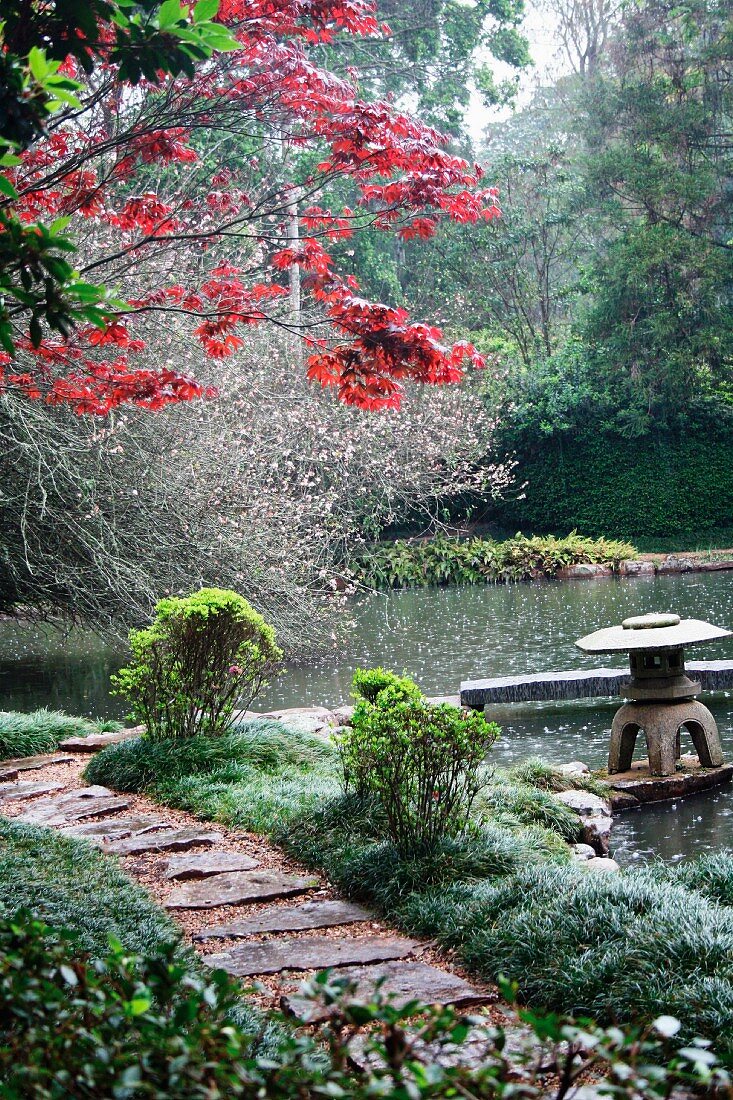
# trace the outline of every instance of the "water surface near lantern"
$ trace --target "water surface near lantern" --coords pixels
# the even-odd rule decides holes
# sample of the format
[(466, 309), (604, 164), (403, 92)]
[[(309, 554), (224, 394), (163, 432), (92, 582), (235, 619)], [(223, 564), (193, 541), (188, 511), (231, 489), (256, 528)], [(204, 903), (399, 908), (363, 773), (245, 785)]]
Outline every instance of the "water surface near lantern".
[[(355, 621), (346, 652), (315, 667), (288, 668), (257, 703), (259, 709), (302, 705), (335, 704), (348, 700), (353, 669), (379, 664), (412, 674), (427, 694), (456, 694), (463, 679), (626, 664), (623, 655), (607, 658), (580, 653), (574, 640), (596, 629), (648, 611), (670, 611), (733, 628), (733, 572), (639, 578), (419, 590), (373, 595), (350, 608)], [(124, 714), (124, 704), (107, 696), (110, 673), (123, 662), (125, 654), (103, 645), (95, 636), (74, 630), (66, 639), (51, 631), (0, 622), (0, 709), (31, 709), (40, 706), (62, 707), (71, 713), (114, 717)], [(605, 763), (611, 720), (619, 702), (616, 698), (495, 707), (491, 715), (505, 727), (493, 756), (502, 766), (536, 754), (556, 763), (580, 758), (595, 767)], [(725, 790), (697, 798), (706, 828), (694, 831), (691, 803), (679, 804), (681, 817), (660, 807), (620, 817), (615, 839), (623, 860), (654, 847), (667, 858), (693, 854), (698, 847), (733, 845), (733, 793)], [(726, 758), (733, 761), (733, 699), (722, 693), (703, 697), (717, 719)], [(733, 638), (691, 649), (690, 656), (702, 659), (733, 659)], [(681, 830), (680, 821), (689, 821), (689, 831)]]

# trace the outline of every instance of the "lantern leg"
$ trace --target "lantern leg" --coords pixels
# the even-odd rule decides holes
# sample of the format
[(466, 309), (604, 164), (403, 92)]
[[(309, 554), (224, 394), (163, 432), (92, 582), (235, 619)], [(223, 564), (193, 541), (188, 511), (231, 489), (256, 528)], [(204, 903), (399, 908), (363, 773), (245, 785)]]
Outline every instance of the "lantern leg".
[(717, 727), (713, 716), (708, 709), (695, 700), (688, 705), (692, 712), (683, 724), (690, 734), (701, 766), (707, 768), (714, 768), (719, 767), (723, 764), (724, 760)]
[(629, 715), (629, 703), (619, 709), (614, 718), (612, 726), (609, 750), (608, 773), (613, 774), (628, 771), (631, 767), (636, 740), (641, 727), (638, 722), (633, 720), (633, 714)]
[(675, 774), (679, 736), (679, 720), (675, 712), (676, 708), (657, 707), (657, 712), (646, 713), (645, 731), (650, 774), (656, 776), (670, 776)]

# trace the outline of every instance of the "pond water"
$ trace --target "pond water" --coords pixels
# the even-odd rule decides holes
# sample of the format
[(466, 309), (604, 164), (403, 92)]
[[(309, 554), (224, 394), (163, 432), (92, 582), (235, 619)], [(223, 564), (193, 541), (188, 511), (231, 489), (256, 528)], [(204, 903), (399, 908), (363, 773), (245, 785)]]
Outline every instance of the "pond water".
[[(349, 699), (353, 669), (380, 664), (412, 675), (428, 695), (456, 694), (461, 680), (532, 672), (588, 668), (623, 662), (583, 655), (574, 645), (575, 639), (595, 629), (650, 610), (667, 610), (733, 627), (733, 572), (660, 577), (417, 590), (373, 595), (352, 608), (355, 623), (346, 654), (312, 667), (289, 668), (256, 703), (258, 709), (305, 705), (336, 705)], [(74, 631), (64, 639), (52, 630), (0, 622), (0, 709), (32, 709), (45, 704), (79, 714), (120, 717), (125, 706), (108, 695), (109, 676), (125, 657), (92, 635)], [(536, 754), (556, 763), (578, 758), (595, 767), (604, 764), (616, 699), (494, 707), (490, 716), (503, 726), (503, 735), (492, 754), (501, 766)], [(733, 789), (623, 815), (614, 826), (614, 844), (618, 857), (625, 862), (657, 855), (674, 860), (701, 850), (733, 844)], [(705, 699), (717, 718), (726, 759), (733, 759), (733, 697), (721, 692)], [(733, 638), (690, 651), (690, 656), (713, 659), (733, 658)]]

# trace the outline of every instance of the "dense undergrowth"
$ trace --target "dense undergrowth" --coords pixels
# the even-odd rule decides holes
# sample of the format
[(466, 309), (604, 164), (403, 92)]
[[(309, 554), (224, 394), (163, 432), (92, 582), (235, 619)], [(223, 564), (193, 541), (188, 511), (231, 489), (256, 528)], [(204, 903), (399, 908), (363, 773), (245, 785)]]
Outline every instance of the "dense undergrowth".
[(83, 718), (70, 716), (60, 711), (51, 711), (44, 708), (31, 713), (11, 711), (7, 712), (0, 712), (0, 760), (33, 755), (53, 751), (62, 740), (69, 737), (83, 737), (109, 729), (120, 727), (118, 723), (109, 721), (97, 722)]
[[(525, 1014), (522, 1019), (533, 1039), (525, 1051), (515, 1043), (508, 1054), (504, 1035), (477, 1018), (470, 1024), (450, 1009), (425, 1009), (414, 1021), (415, 1002), (400, 1010), (377, 995), (369, 1006), (354, 1001), (338, 974), (318, 976), (306, 993), (327, 1009), (327, 1022), (310, 1033), (296, 1033), (281, 1019), (265, 1019), (250, 1007), (244, 987), (221, 972), (205, 973), (166, 914), (120, 870), (118, 862), (84, 841), (36, 827), (0, 821), (0, 1092), (9, 1099), (70, 1100), (92, 1096), (164, 1097), (168, 1100), (212, 1100), (214, 1096), (279, 1098), (333, 1096), (356, 1100), (382, 1095), (444, 1100), (459, 1094), (494, 1100), (506, 1096), (564, 1096), (567, 1082), (591, 1071), (606, 1075), (614, 1095), (652, 1098), (676, 1083), (703, 1082), (710, 1098), (728, 1087), (726, 1071), (710, 1066), (707, 1048), (694, 1043), (686, 1053), (673, 1054), (674, 1021), (661, 1020), (644, 1032), (606, 1030), (552, 1016)], [(112, 746), (90, 762), (88, 772), (128, 790), (148, 789), (172, 804), (193, 804), (201, 815), (248, 825), (254, 819), (301, 857), (331, 868), (345, 892), (365, 896), (406, 925), (425, 930), (441, 928), (440, 942), (462, 944), (461, 922), (474, 890), (520, 890), (527, 867), (568, 873), (566, 848), (552, 829), (520, 823), (521, 812), (531, 818), (532, 790), (517, 774), (503, 784), (509, 792), (494, 824), (481, 808), (472, 834), (443, 841), (428, 857), (405, 859), (383, 840), (384, 816), (378, 804), (353, 795), (338, 797), (338, 758), (330, 746), (266, 722), (251, 722), (220, 738), (193, 737), (182, 745), (141, 739)], [(442, 1066), (434, 1053), (444, 1043), (453, 1051), (471, 1034), (472, 1057), (465, 1066)], [(364, 1073), (353, 1071), (347, 1044), (369, 1043), (372, 1055)], [(714, 897), (724, 889), (713, 868), (700, 867), (699, 882)], [(455, 894), (454, 938), (435, 916), (435, 906), (446, 908)], [(548, 794), (535, 788), (537, 813), (542, 813)], [(649, 1084), (649, 1060), (656, 1062), (654, 1089)], [(499, 903), (483, 910), (487, 927)], [(577, 1058), (579, 1037), (587, 1052)]]
[(442, 537), (426, 540), (384, 542), (369, 548), (350, 564), (357, 580), (371, 587), (382, 589), (438, 585), (518, 582), (541, 577), (553, 577), (564, 567), (584, 563), (605, 564), (617, 568), (620, 561), (636, 557), (638, 553), (632, 544), (605, 539), (588, 539), (573, 532), (563, 539), (551, 535), (526, 537), (521, 534), (502, 542), (484, 538), (456, 539)]
[[(297, 1031), (280, 1023), (254, 1027), (242, 1020), (241, 986), (222, 971), (194, 972), (164, 947), (151, 956), (131, 955), (113, 942), (103, 957), (89, 957), (72, 933), (48, 927), (21, 910), (9, 921), (0, 920), (0, 1093), (9, 1100), (88, 1100), (92, 1097), (173, 1100), (283, 1100), (337, 1097), (341, 1100), (372, 1100), (376, 1097), (446, 1100), (460, 1096), (483, 1100), (547, 1097), (562, 1100), (577, 1081), (601, 1072), (606, 1094), (636, 1100), (673, 1095), (676, 1086), (701, 1086), (710, 1100), (728, 1095), (730, 1075), (699, 1041), (675, 1055), (670, 1040), (678, 1024), (662, 1018), (645, 1032), (598, 1029), (594, 1024), (520, 1012), (528, 1037), (515, 1036), (507, 1048), (505, 1032), (481, 1017), (465, 1018), (451, 1008), (410, 1003), (399, 1008), (377, 991), (368, 1004), (356, 999), (344, 979), (324, 972), (300, 991), (327, 1018), (312, 1029)], [(469, 1058), (455, 1058), (470, 1035)], [(361, 1070), (350, 1060), (360, 1051)]]
[(178, 752), (165, 759), (145, 740), (109, 747), (88, 765), (87, 779), (117, 787), (123, 775), (126, 789), (145, 790), (164, 803), (231, 825), (266, 833), (302, 864), (323, 871), (342, 893), (369, 903), (407, 933), (436, 939), (481, 977), (514, 979), (527, 1003), (561, 1012), (588, 1013), (606, 1022), (648, 1022), (661, 1012), (679, 1016), (685, 1023), (684, 1036), (698, 1032), (714, 1040), (723, 1053), (733, 1056), (733, 907), (733, 854), (717, 854), (677, 868), (660, 864), (602, 877), (570, 862), (566, 839), (575, 839), (576, 818), (551, 798), (548, 788), (567, 786), (568, 780), (534, 760), (505, 775), (495, 774), (476, 801), (468, 834), (443, 840), (427, 855), (402, 856), (385, 837), (385, 821), (376, 800), (341, 793), (338, 754), (312, 737), (284, 732), (274, 724), (250, 723), (233, 732), (224, 761), (204, 738), (190, 741), (186, 775)]
[[(212, 1100), (214, 1096), (286, 1098), (330, 1095), (355, 1100), (384, 1095), (444, 1100), (459, 1094), (486, 1098), (565, 1095), (563, 1083), (590, 1070), (607, 1075), (615, 1094), (650, 1098), (648, 1061), (655, 1060), (658, 1083), (706, 1081), (709, 1097), (728, 1085), (725, 1070), (709, 1067), (706, 1047), (693, 1044), (686, 1055), (673, 1056), (674, 1021), (627, 1033), (530, 1013), (522, 1018), (534, 1038), (525, 1051), (516, 1044), (507, 1055), (504, 1035), (477, 1017), (471, 1025), (450, 1009), (423, 1009), (415, 1021), (416, 1002), (398, 1009), (377, 994), (370, 1006), (354, 1001), (337, 973), (316, 978), (306, 993), (327, 1008), (327, 1021), (312, 1033), (296, 1033), (280, 1018), (268, 1020), (250, 1008), (244, 988), (221, 972), (205, 973), (166, 914), (122, 873), (117, 862), (85, 842), (36, 827), (0, 822), (0, 1093), (16, 1100), (29, 1095), (45, 1100), (106, 1096)], [(538, 825), (519, 825), (517, 790), (526, 786), (514, 775), (501, 824), (486, 819), (467, 836), (445, 840), (426, 858), (405, 859), (383, 841), (384, 813), (374, 800), (338, 795), (337, 758), (330, 746), (270, 723), (248, 723), (222, 738), (193, 737), (183, 745), (139, 740), (112, 746), (90, 762), (88, 771), (129, 790), (148, 789), (175, 805), (191, 801), (206, 816), (239, 823), (258, 818), (292, 850), (332, 868), (344, 891), (366, 896), (394, 915), (419, 906), (413, 925), (431, 923), (420, 902), (435, 893), (439, 902), (469, 885), (514, 883), (526, 866), (563, 868), (568, 852), (554, 833)], [(472, 1057), (467, 1064), (442, 1067), (434, 1054), (441, 1045), (458, 1046), (471, 1034)], [(364, 1073), (355, 1073), (348, 1059), (348, 1042), (368, 1043), (373, 1054)], [(588, 1051), (579, 1062), (576, 1043), (582, 1035)], [(524, 790), (521, 804), (527, 814), (533, 798)], [(336, 837), (352, 838), (346, 851)], [(548, 795), (537, 790), (540, 810)], [(291, 797), (299, 782), (301, 798)]]

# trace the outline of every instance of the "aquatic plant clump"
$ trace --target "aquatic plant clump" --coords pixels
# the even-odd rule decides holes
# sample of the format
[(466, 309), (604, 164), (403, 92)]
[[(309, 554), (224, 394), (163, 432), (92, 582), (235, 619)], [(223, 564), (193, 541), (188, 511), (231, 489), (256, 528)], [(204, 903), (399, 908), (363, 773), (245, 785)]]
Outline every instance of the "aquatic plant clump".
[(518, 534), (512, 539), (501, 542), (483, 538), (455, 539), (440, 537), (429, 540), (403, 541), (377, 544), (350, 563), (353, 572), (359, 581), (371, 587), (382, 589), (440, 585), (520, 582), (538, 577), (553, 577), (563, 568), (578, 564), (604, 564), (616, 569), (620, 562), (638, 556), (634, 546), (628, 543), (604, 539), (588, 539), (574, 532), (562, 539), (551, 536), (525, 536)]
[(280, 664), (282, 653), (276, 644), (274, 631), (243, 597), (232, 591), (207, 587), (186, 598), (165, 598), (156, 603), (154, 622), (146, 629), (130, 631), (133, 662), (112, 678), (113, 693), (127, 698), (132, 706), (132, 718), (143, 723), (150, 738), (186, 738), (202, 733), (212, 735), (221, 734), (232, 725), (236, 705), (245, 710)]

